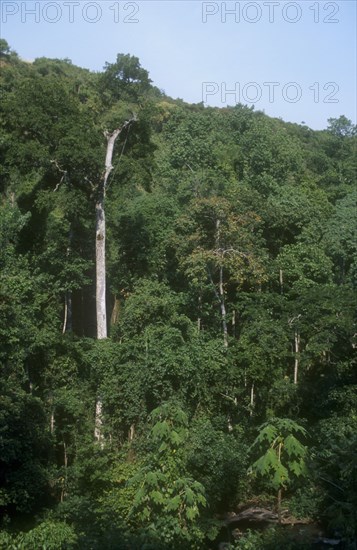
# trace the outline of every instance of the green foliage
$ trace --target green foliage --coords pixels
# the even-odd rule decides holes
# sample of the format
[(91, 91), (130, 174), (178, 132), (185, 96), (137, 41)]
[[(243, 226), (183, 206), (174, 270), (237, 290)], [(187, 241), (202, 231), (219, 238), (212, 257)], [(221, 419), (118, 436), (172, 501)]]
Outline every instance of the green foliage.
[[(136, 476), (128, 481), (140, 487), (135, 494), (132, 511), (128, 519), (134, 525), (146, 530), (149, 537), (160, 540), (167, 545), (175, 545), (179, 547), (188, 543), (194, 548), (200, 548), (205, 536), (199, 521), (201, 510), (206, 504), (203, 487), (200, 483), (185, 475), (184, 471), (180, 471), (180, 459), (167, 454), (161, 457), (160, 465), (151, 464), (147, 467), (140, 470)], [(166, 451), (161, 443), (159, 451), (162, 453)], [(175, 449), (170, 452), (174, 453)]]
[[(0, 138), (1, 177), (0, 226), (0, 503), (3, 519), (2, 546), (136, 549), (207, 548), (218, 529), (215, 514), (228, 512), (254, 495), (258, 500), (268, 488), (285, 492), (285, 502), (297, 513), (332, 525), (353, 541), (356, 523), (355, 464), (355, 296), (356, 260), (355, 127), (343, 116), (330, 120), (328, 129), (316, 132), (302, 125), (285, 123), (242, 105), (219, 110), (168, 98), (156, 88), (136, 57), (120, 54), (98, 74), (75, 66), (68, 60), (40, 58), (29, 64), (22, 61), (3, 38), (0, 42), (2, 96)], [(105, 159), (104, 131), (111, 131), (133, 116), (137, 120), (117, 140), (105, 200), (107, 231), (107, 308), (113, 307), (109, 340), (95, 342), (95, 207)], [(236, 544), (246, 548), (295, 548), (301, 543), (277, 532), (249, 533)], [(97, 399), (102, 403), (102, 444), (93, 441)], [(307, 454), (303, 424), (312, 436), (312, 452)], [(257, 428), (260, 433), (248, 453), (248, 447)], [(250, 460), (255, 477), (246, 473)], [(302, 484), (309, 463), (309, 482)]]
[(356, 126), (352, 124), (351, 120), (347, 119), (344, 115), (341, 115), (338, 119), (333, 118), (329, 118), (328, 121), (329, 125), (327, 129), (330, 132), (334, 135), (340, 137), (350, 137), (356, 134)]
[(212, 511), (224, 510), (228, 508), (233, 509), (236, 503), (245, 496), (247, 490), (245, 473), (248, 462), (248, 449), (242, 438), (242, 430), (236, 427), (237, 434), (228, 434), (214, 426), (212, 420), (205, 416), (196, 418), (192, 425), (189, 436), (188, 465), (195, 478), (205, 487), (207, 499)]
[(25, 533), (21, 533), (15, 536), (11, 536), (4, 532), (0, 533), (0, 547), (9, 550), (54, 550), (58, 549), (65, 550), (69, 550), (77, 548), (77, 537), (72, 527), (64, 523), (46, 520), (33, 529)]
[(355, 457), (357, 445), (356, 430), (356, 418), (355, 414), (356, 400), (354, 394), (352, 403), (346, 400), (346, 409), (352, 405), (353, 414), (349, 416), (340, 416), (336, 415), (320, 422), (316, 429), (317, 444), (312, 451), (312, 466), (315, 471), (315, 482), (319, 485), (323, 500), (321, 508), (331, 527), (344, 533), (347, 539), (352, 541), (356, 535), (357, 527), (356, 507), (357, 499), (356, 487), (357, 471)]
[(2, 472), (0, 494), (0, 508), (3, 514), (9, 513), (13, 510), (25, 513), (38, 509), (46, 494), (46, 486), (48, 482), (48, 474), (46, 467), (48, 458), (50, 439), (46, 429), (44, 409), (43, 404), (40, 399), (32, 396), (22, 390), (20, 385), (13, 381), (3, 382), (0, 400), (1, 405), (0, 424), (0, 466)]
[(164, 403), (150, 414), (151, 428), (148, 438), (149, 448), (142, 458), (133, 464), (118, 466), (115, 470), (115, 487), (103, 499), (104, 510), (114, 510), (120, 514), (125, 524), (133, 533), (138, 532), (147, 543), (157, 541), (158, 546), (182, 548), (189, 544), (191, 548), (202, 548), (202, 543), (205, 536), (201, 515), (207, 503), (203, 486), (191, 477), (187, 469), (186, 448), (188, 437), (188, 417), (175, 403)]
[(312, 519), (318, 520), (323, 502), (323, 495), (321, 489), (313, 481), (305, 480), (304, 485), (301, 487), (297, 488), (293, 495), (289, 499), (289, 510), (293, 516), (297, 518)]
[(143, 95), (149, 91), (151, 82), (147, 71), (141, 66), (138, 58), (127, 54), (118, 54), (115, 63), (106, 63), (104, 70), (99, 79), (99, 89), (103, 103), (107, 105), (116, 107), (118, 100), (128, 103), (137, 102)]
[(249, 530), (236, 542), (229, 546), (230, 549), (235, 550), (300, 550), (304, 550), (311, 549), (315, 546), (311, 540), (308, 533), (296, 534), (290, 533), (286, 530), (273, 528), (270, 528), (262, 532)]
[(7, 41), (3, 38), (1, 38), (0, 41), (0, 56), (3, 56), (1, 57), (8, 55), (10, 52), (10, 47)]
[(287, 487), (291, 483), (293, 478), (307, 475), (306, 461), (307, 447), (300, 442), (297, 437), (302, 436), (306, 436), (306, 430), (295, 422), (289, 419), (285, 419), (273, 418), (260, 427), (260, 431), (251, 448), (252, 452), (258, 450), (265, 450), (264, 454), (253, 463), (250, 470), (251, 472), (263, 477), (267, 477), (271, 486), (276, 490)]

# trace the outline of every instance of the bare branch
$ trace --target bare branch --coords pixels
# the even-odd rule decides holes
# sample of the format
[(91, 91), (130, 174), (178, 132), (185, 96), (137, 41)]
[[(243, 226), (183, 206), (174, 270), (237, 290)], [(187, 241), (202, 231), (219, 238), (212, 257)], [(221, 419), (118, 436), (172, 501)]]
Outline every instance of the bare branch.
[(237, 407), (238, 403), (237, 397), (234, 397), (234, 398), (228, 395), (226, 395), (220, 392), (220, 395), (225, 398), (231, 401), (232, 401)]
[(59, 188), (62, 183), (62, 182), (67, 180), (67, 174), (68, 174), (67, 170), (63, 170), (59, 165), (57, 161), (57, 160), (54, 159), (50, 161), (53, 165), (54, 164), (58, 171), (62, 173), (62, 176), (60, 180), (57, 184), (53, 192), (56, 192)]

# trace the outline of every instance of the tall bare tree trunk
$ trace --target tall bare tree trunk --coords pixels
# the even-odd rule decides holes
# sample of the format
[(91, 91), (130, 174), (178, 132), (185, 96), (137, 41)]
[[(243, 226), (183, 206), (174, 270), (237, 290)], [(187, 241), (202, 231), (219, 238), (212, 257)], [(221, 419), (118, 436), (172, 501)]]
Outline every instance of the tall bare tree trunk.
[(115, 141), (120, 134), (123, 128), (118, 128), (112, 133), (104, 133), (107, 140), (107, 147), (105, 165), (105, 170), (103, 179), (100, 183), (98, 191), (98, 196), (96, 204), (96, 304), (97, 326), (97, 339), (103, 339), (107, 338), (107, 324), (106, 301), (106, 232), (105, 209), (105, 201), (106, 189), (109, 176), (113, 168), (112, 163)]
[(107, 338), (107, 327), (106, 304), (106, 277), (105, 273), (106, 269), (105, 252), (106, 229), (105, 222), (104, 197), (104, 192), (96, 204), (96, 304), (97, 326), (97, 339), (103, 339)]
[[(104, 134), (107, 140), (105, 167), (103, 178), (99, 184), (96, 205), (96, 307), (97, 329), (97, 340), (107, 339), (107, 322), (106, 299), (106, 231), (105, 208), (105, 199), (108, 179), (113, 168), (112, 162), (115, 143), (122, 131), (128, 128), (135, 118), (125, 122), (121, 127), (116, 129), (111, 133), (106, 131)], [(103, 447), (103, 440), (102, 427), (103, 423), (101, 398), (98, 396), (96, 401), (95, 414), (95, 424), (94, 437)]]
[(103, 178), (99, 184), (96, 206), (96, 302), (97, 324), (97, 339), (103, 339), (107, 338), (107, 323), (106, 300), (106, 247), (105, 199), (108, 179), (113, 168), (112, 162), (115, 143), (119, 135), (133, 123), (136, 119), (135, 117), (124, 123), (122, 127), (118, 128), (111, 133), (106, 131), (104, 134), (107, 140), (107, 146), (105, 164), (105, 169)]

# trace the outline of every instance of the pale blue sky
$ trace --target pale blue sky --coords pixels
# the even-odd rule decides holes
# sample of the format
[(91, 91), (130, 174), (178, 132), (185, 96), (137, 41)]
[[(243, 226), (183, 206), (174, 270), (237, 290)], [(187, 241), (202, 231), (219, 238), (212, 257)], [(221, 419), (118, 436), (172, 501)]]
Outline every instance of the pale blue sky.
[(74, 64), (100, 71), (107, 60), (114, 63), (117, 53), (128, 53), (138, 56), (143, 67), (148, 70), (155, 85), (173, 97), (196, 103), (204, 100), (207, 105), (223, 106), (241, 101), (250, 105), (255, 101), (255, 108), (285, 120), (299, 123), (303, 121), (312, 128), (321, 129), (327, 127), (327, 119), (344, 114), (356, 123), (356, 2), (352, 0), (325, 1), (321, 0), (274, 0), (227, 2), (202, 2), (198, 0), (125, 1), (103, 0), (95, 2), (85, 0), (31, 1), (1, 1), (1, 35), (22, 58), (29, 60), (40, 57), (70, 58)]

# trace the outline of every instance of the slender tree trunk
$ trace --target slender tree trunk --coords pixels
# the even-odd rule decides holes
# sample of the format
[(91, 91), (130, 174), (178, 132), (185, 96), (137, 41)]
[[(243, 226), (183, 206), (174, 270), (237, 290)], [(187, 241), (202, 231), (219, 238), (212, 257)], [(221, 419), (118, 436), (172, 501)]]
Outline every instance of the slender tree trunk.
[(254, 415), (253, 414), (253, 411), (255, 403), (255, 396), (254, 385), (254, 381), (251, 386), (250, 401), (250, 416)]
[[(228, 332), (227, 327), (226, 312), (224, 292), (223, 266), (221, 262), (219, 269), (219, 295), (221, 314), (222, 321), (223, 337), (224, 347), (227, 348), (228, 346)], [(216, 234), (215, 238), (216, 242), (216, 247), (217, 251), (220, 251), (220, 226), (221, 222), (218, 218), (216, 221)], [(222, 258), (223, 260), (223, 253)]]
[(283, 273), (283, 272), (280, 268), (279, 273), (280, 290), (281, 295), (282, 294), (284, 293)]
[(72, 332), (73, 326), (73, 317), (72, 298), (72, 291), (68, 289), (67, 294), (67, 332)]
[(202, 294), (200, 291), (198, 298), (198, 311), (197, 324), (197, 328), (198, 334), (200, 333), (202, 326), (202, 322), (201, 318), (202, 312)]
[(50, 421), (50, 432), (52, 436), (54, 432), (55, 420), (54, 415), (54, 411), (52, 410), (51, 410)]
[(65, 292), (65, 294), (64, 299), (65, 297), (64, 306), (64, 318), (63, 325), (62, 334), (66, 334), (65, 333), (67, 329), (67, 323), (68, 309), (67, 296), (67, 292)]
[(219, 291), (221, 306), (222, 325), (223, 329), (223, 333), (224, 347), (227, 348), (228, 346), (228, 333), (226, 317), (226, 311), (224, 294), (223, 273), (223, 268), (224, 267), (220, 266), (219, 273)]
[(99, 443), (101, 447), (102, 449), (104, 445), (104, 437), (102, 431), (103, 420), (102, 409), (102, 403), (101, 398), (97, 397), (95, 413), (95, 424), (94, 435), (95, 441)]
[(300, 335), (298, 331), (296, 329), (294, 336), (294, 350), (295, 354), (294, 367), (294, 384), (296, 385), (298, 382), (298, 377), (299, 361), (300, 341)]
[(64, 313), (64, 317), (62, 333), (64, 334), (67, 332), (71, 332), (72, 330), (72, 292), (69, 290), (65, 292)]
[[(64, 306), (64, 317), (63, 328), (62, 333), (71, 332), (72, 330), (72, 294), (71, 290), (66, 290), (64, 298), (65, 301)], [(73, 233), (72, 228), (70, 228), (68, 240), (67, 254), (67, 258), (69, 257), (71, 250), (72, 245)]]
[(30, 366), (26, 366), (26, 372), (28, 380), (28, 390), (31, 395), (32, 395), (33, 391), (33, 383), (31, 379), (31, 375), (29, 367)]
[(135, 425), (133, 424), (131, 424), (128, 434), (128, 441), (131, 442), (133, 441), (135, 434)]
[(114, 298), (114, 302), (111, 317), (111, 324), (112, 326), (116, 324), (119, 315), (120, 309), (120, 301), (116, 295)]
[(50, 410), (50, 432), (52, 436), (54, 434), (55, 420), (54, 415), (53, 396), (52, 392), (50, 392), (49, 400)]

